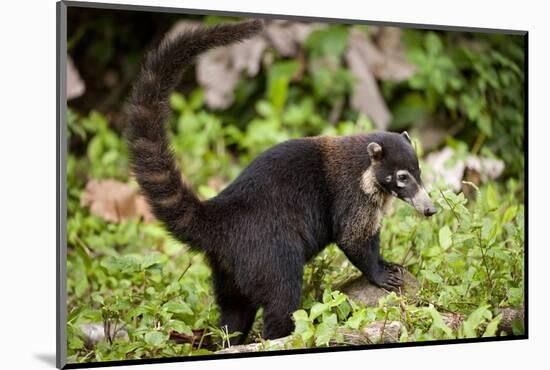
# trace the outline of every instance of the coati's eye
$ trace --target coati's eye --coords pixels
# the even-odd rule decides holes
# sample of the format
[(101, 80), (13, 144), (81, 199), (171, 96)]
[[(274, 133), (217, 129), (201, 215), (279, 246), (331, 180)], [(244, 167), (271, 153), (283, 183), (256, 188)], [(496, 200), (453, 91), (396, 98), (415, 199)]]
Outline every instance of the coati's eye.
[(408, 182), (410, 181), (410, 173), (406, 170), (398, 170), (396, 174), (396, 183), (397, 187), (402, 188), (406, 187)]

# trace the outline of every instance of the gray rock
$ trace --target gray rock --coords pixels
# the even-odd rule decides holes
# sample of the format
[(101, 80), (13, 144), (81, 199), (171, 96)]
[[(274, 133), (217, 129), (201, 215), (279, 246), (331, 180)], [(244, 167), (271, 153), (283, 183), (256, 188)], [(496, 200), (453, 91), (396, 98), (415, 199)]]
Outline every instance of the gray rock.
[[(79, 328), (82, 332), (84, 336), (83, 339), (87, 348), (92, 348), (97, 343), (106, 339), (106, 331), (103, 323), (87, 323), (83, 324), (80, 324)], [(110, 327), (110, 331), (109, 336), (113, 339), (120, 339), (124, 341), (128, 341), (129, 339), (128, 334), (125, 328), (123, 327), (116, 328), (116, 332), (114, 327)]]
[(517, 321), (524, 323), (520, 326), (525, 326), (525, 318), (524, 307), (522, 306), (518, 308), (507, 307), (502, 309), (497, 312), (503, 316), (499, 325), (499, 330), (506, 332), (507, 335), (524, 334), (522, 333), (514, 333), (513, 326), (514, 328), (514, 322)]
[[(346, 294), (350, 299), (363, 304), (367, 307), (377, 307), (379, 300), (389, 294), (390, 292), (384, 289), (378, 287), (369, 282), (364, 276), (361, 276), (345, 283), (337, 289)], [(420, 287), (419, 283), (411, 273), (405, 270), (404, 273), (404, 282), (398, 294), (403, 294), (411, 297), (415, 297)]]
[(371, 323), (359, 330), (343, 329), (338, 329), (338, 332), (342, 334), (344, 338), (344, 343), (347, 345), (361, 345), (379, 343), (394, 343), (399, 342), (399, 339), (403, 325), (400, 321), (389, 321), (379, 320)]

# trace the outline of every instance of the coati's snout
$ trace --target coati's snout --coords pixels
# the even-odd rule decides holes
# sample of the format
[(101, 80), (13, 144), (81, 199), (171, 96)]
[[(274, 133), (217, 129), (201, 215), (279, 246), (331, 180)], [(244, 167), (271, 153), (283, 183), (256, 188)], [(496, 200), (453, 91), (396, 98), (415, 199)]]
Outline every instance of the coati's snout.
[(419, 213), (427, 217), (434, 215), (437, 211), (434, 205), (422, 184), (418, 159), (408, 134), (405, 132), (401, 134), (393, 134), (389, 136), (382, 136), (378, 141), (376, 135), (373, 135), (373, 141), (368, 144), (367, 149), (370, 160), (370, 173), (374, 174), (376, 186), (385, 192), (397, 197), (413, 206)]
[(418, 212), (427, 217), (434, 215), (437, 211), (433, 203), (429, 197), (426, 191), (423, 187), (418, 186), (415, 194), (411, 197), (412, 196), (403, 197), (398, 195), (399, 198), (402, 199), (413, 206)]
[(392, 183), (394, 195), (410, 204), (421, 214), (427, 217), (434, 215), (437, 211), (434, 205), (419, 179), (417, 179), (407, 170), (397, 170), (395, 175), (396, 179), (393, 185)]

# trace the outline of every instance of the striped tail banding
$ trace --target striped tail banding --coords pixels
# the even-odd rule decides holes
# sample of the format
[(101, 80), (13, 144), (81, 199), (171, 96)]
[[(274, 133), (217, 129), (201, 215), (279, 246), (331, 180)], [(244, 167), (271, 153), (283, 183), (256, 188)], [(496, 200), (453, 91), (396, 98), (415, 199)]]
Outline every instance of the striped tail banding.
[(158, 47), (147, 54), (143, 63), (141, 72), (136, 81), (130, 94), (128, 105), (129, 126), (128, 135), (131, 169), (156, 217), (165, 224), (169, 232), (179, 239), (196, 246), (201, 244), (200, 231), (206, 222), (203, 205), (193, 191), (183, 181), (173, 153), (169, 146), (168, 138), (164, 125), (169, 116), (169, 96), (178, 83), (185, 68), (190, 65), (199, 54), (216, 47), (226, 45), (249, 38), (264, 29), (261, 19), (232, 24), (222, 24), (211, 27), (199, 27), (163, 40)]

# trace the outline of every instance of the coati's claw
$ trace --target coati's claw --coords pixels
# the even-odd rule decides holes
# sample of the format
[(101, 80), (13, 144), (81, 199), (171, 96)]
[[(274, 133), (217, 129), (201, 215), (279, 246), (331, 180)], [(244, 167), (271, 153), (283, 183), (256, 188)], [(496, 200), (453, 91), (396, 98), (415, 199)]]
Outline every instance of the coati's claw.
[(383, 261), (384, 268), (391, 271), (398, 272), (402, 274), (403, 274), (404, 267), (402, 265), (395, 263), (387, 261)]
[(379, 275), (376, 279), (373, 279), (373, 283), (378, 286), (385, 289), (395, 291), (399, 289), (403, 284), (403, 270), (402, 266), (388, 262), (384, 261), (383, 268)]
[(403, 272), (404, 268), (404, 266), (400, 264), (384, 260), (380, 260), (380, 262), (385, 269), (388, 269), (392, 271), (398, 271)]

